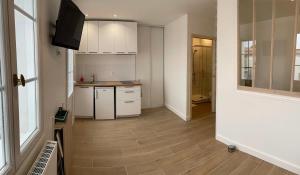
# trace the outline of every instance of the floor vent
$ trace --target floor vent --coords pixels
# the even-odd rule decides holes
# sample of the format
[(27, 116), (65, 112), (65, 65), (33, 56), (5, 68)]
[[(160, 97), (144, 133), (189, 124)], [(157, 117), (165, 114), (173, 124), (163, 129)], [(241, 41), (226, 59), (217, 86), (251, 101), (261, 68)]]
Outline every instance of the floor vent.
[(28, 174), (29, 175), (55, 175), (57, 171), (57, 143), (52, 141), (47, 141), (44, 146), (36, 160), (30, 170)]

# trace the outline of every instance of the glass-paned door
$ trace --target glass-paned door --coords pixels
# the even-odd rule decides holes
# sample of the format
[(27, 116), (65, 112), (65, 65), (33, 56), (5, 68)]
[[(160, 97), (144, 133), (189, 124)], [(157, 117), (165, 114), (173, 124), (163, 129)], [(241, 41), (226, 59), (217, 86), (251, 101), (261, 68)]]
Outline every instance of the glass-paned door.
[(38, 56), (37, 51), (37, 32), (36, 25), (37, 21), (36, 16), (36, 0), (14, 0), (14, 16), (15, 30), (16, 60), (16, 64), (13, 64), (14, 84), (16, 88), (14, 92), (18, 97), (18, 102), (15, 106), (16, 110), (18, 110), (19, 128), (19, 142), (21, 149), (26, 147), (29, 142), (33, 139), (35, 135), (39, 130), (39, 94), (38, 89), (39, 89), (37, 60)]

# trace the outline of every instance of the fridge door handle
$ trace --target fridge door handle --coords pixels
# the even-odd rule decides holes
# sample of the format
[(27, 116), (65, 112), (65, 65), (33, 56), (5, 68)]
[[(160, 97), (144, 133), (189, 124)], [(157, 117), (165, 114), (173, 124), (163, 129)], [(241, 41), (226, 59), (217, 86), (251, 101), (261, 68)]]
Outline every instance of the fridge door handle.
[(98, 90), (96, 90), (96, 94), (94, 95), (96, 95), (96, 99), (98, 99)]

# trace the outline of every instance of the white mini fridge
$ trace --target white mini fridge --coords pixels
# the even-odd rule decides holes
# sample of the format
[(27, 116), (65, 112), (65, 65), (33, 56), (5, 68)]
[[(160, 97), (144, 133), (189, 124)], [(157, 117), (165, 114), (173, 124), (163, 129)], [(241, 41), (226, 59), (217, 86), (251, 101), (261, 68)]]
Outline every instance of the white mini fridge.
[(95, 87), (95, 119), (98, 120), (111, 120), (115, 119), (115, 105), (114, 98), (115, 100), (114, 93), (114, 87)]

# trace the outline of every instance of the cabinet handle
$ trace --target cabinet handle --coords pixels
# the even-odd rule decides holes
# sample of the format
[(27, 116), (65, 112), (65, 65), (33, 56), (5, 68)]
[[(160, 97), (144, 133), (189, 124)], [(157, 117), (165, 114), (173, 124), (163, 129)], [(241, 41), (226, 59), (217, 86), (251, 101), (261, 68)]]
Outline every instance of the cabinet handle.
[(103, 52), (103, 54), (109, 54), (113, 52), (111, 52)]
[(124, 54), (126, 52), (116, 52), (119, 54)]
[(125, 101), (125, 103), (134, 103), (134, 101)]
[(98, 91), (96, 89), (96, 99), (98, 99)]
[(88, 52), (90, 53), (94, 53), (94, 54), (99, 52)]
[(87, 86), (81, 86), (78, 88), (90, 88)]
[(134, 93), (134, 91), (125, 91), (125, 93)]

